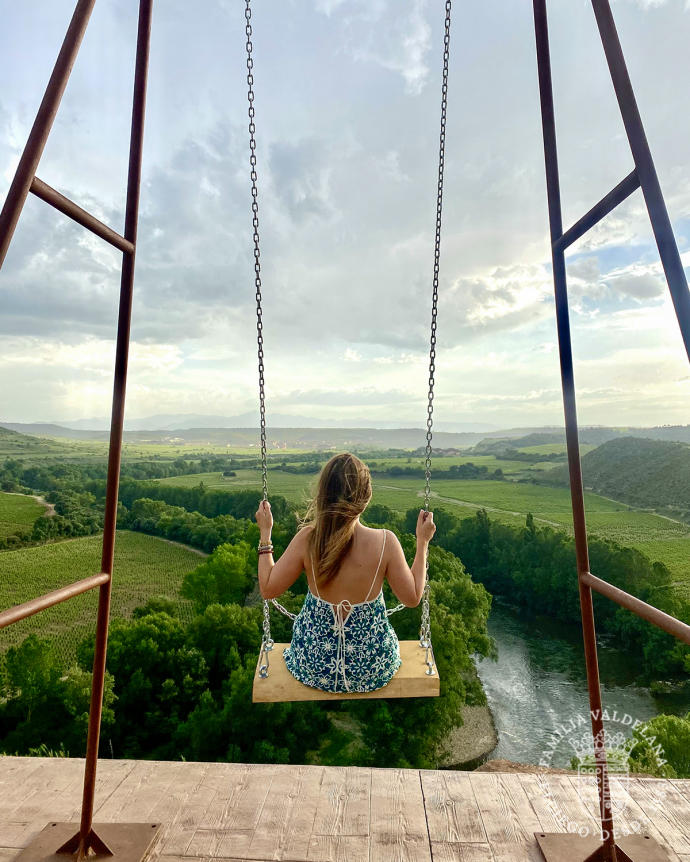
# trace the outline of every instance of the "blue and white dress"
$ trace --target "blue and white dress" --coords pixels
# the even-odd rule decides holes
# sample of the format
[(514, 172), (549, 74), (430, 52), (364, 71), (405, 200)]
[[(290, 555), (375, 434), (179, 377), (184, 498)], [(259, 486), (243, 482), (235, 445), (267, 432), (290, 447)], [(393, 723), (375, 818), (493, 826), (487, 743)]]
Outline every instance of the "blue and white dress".
[[(363, 602), (352, 603), (346, 599), (334, 604), (320, 597), (315, 577), (316, 596), (309, 590), (302, 607), (294, 622), (291, 643), (283, 652), (286, 667), (293, 676), (304, 684), (329, 692), (368, 692), (385, 686), (395, 674), (401, 664), (398, 638), (388, 619), (382, 588), (376, 598), (368, 600), (376, 580), (385, 548), (386, 534), (384, 529), (381, 556), (366, 598)], [(316, 569), (312, 559), (312, 573)]]

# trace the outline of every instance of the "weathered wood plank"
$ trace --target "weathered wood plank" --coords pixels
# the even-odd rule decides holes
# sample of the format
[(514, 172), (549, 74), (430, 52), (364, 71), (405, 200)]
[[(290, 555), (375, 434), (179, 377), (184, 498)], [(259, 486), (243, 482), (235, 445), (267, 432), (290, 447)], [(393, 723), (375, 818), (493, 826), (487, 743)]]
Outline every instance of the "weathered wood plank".
[(432, 841), (431, 845), (433, 862), (494, 862), (494, 856), (488, 844), (484, 843), (450, 842)]
[(249, 858), (260, 858), (299, 860), (307, 860), (309, 856), (310, 841), (319, 801), (323, 769), (318, 767), (303, 766), (281, 767), (274, 776), (269, 793), (269, 804), (265, 805), (263, 815), (256, 826), (247, 854)]
[(530, 843), (523, 845), (517, 845), (513, 843), (492, 843), (491, 847), (493, 854), (493, 862), (543, 862), (543, 856), (533, 835)]
[[(622, 779), (613, 776), (610, 781), (612, 795), (614, 802), (614, 835), (637, 834), (647, 834), (661, 844), (666, 846), (666, 841), (664, 836), (653, 821), (647, 815), (637, 800), (632, 797), (628, 790), (630, 782), (636, 780), (629, 778)], [(598, 794), (593, 786), (594, 795), (598, 811)]]
[(690, 779), (668, 779), (669, 783), (679, 792), (687, 799), (690, 801)]
[(563, 822), (563, 814), (559, 805), (553, 797), (549, 781), (551, 774), (539, 773), (520, 773), (519, 777), (522, 788), (526, 795), (540, 825), (541, 831), (546, 832), (559, 832), (564, 831)]
[(186, 855), (191, 856), (216, 859), (221, 858), (226, 858), (231, 856), (246, 859), (254, 858), (249, 854), (249, 849), (254, 833), (252, 829), (243, 830), (235, 829), (198, 829), (188, 848)]
[(661, 779), (655, 781), (636, 778), (629, 781), (628, 790), (631, 797), (637, 801), (649, 819), (664, 837), (664, 842), (677, 853), (690, 854), (690, 801), (669, 781)]
[(151, 812), (166, 799), (179, 779), (180, 773), (180, 764), (176, 762), (157, 761), (158, 767), (154, 768), (144, 785), (140, 785), (137, 794), (129, 797), (120, 810), (119, 819), (124, 821), (141, 822), (151, 820)]
[[(184, 855), (165, 855), (160, 857), (161, 862), (190, 862), (190, 860), (196, 860), (200, 861), (203, 857), (192, 857)], [(246, 862), (246, 857), (217, 857), (218, 862)], [(273, 860), (252, 860), (252, 862), (273, 862)]]
[[(109, 819), (106, 815), (109, 809), (109, 801), (122, 783), (126, 781), (135, 768), (137, 761), (130, 759), (119, 760), (115, 759), (99, 760), (96, 775), (96, 786), (94, 796), (94, 819), (105, 822)], [(76, 800), (70, 819), (80, 819), (83, 786)], [(83, 775), (85, 760), (81, 758), (82, 770)]]
[[(151, 856), (161, 862), (216, 860), (222, 862), (418, 862), (465, 862), (541, 862), (533, 831), (564, 832), (566, 820), (598, 830), (598, 801), (595, 784), (577, 776), (346, 768), (303, 766), (105, 760), (98, 762), (96, 821), (154, 821), (165, 825)], [(83, 758), (0, 758), (0, 788), (22, 788), (19, 796), (0, 792), (0, 862), (9, 862), (50, 819), (77, 820), (81, 802), (84, 762)], [(619, 834), (639, 823), (644, 831), (679, 854), (679, 862), (690, 862), (690, 780), (623, 779), (613, 776), (610, 783), (618, 811)], [(3, 817), (3, 806), (15, 815)]]
[(470, 773), (471, 784), (481, 815), (485, 831), (490, 843), (526, 846), (534, 841), (533, 833), (540, 830), (540, 824), (521, 785), (518, 775), (492, 773)]
[(409, 862), (431, 862), (431, 851), (420, 777), (418, 771), (395, 769), (371, 769), (371, 858), (381, 862)]
[(54, 816), (49, 813), (53, 805), (61, 800), (64, 809), (64, 795), (76, 789), (83, 778), (83, 766), (81, 760), (70, 758), (48, 758), (41, 758), (42, 768), (38, 770), (33, 770), (26, 781), (18, 776), (16, 781), (10, 788), (6, 788), (0, 803), (0, 816), (4, 819), (22, 820), (49, 819)]
[(28, 842), (26, 836), (29, 830), (32, 825), (32, 821), (2, 821), (0, 824), (0, 847), (22, 849)]
[(10, 755), (0, 755), (0, 803), (5, 797), (4, 789), (11, 788), (18, 782), (28, 782), (33, 774), (43, 769), (43, 763), (47, 758), (32, 758)]
[(469, 773), (422, 770), (420, 773), (429, 835), (432, 842), (446, 843), (461, 842), (486, 842), (487, 838), (482, 819), (474, 794)]
[(312, 828), (313, 834), (337, 836), (350, 835), (370, 835), (370, 800), (372, 776), (370, 769), (354, 767), (323, 767), (318, 804)]
[[(256, 827), (261, 821), (272, 781), (276, 773), (287, 767), (266, 765), (214, 763), (209, 765), (203, 788), (206, 794), (213, 794), (203, 810), (196, 815), (195, 821), (197, 827), (188, 844), (184, 855), (212, 857), (229, 857), (246, 855)], [(178, 836), (182, 840), (185, 833), (183, 829)]]
[[(172, 855), (184, 856), (197, 831), (203, 823), (204, 813), (210, 805), (216, 793), (215, 789), (206, 783), (208, 771), (205, 771), (203, 776), (198, 780), (198, 784), (194, 790), (188, 797), (183, 808), (157, 844), (156, 853), (162, 857)], [(206, 764), (209, 768), (212, 764)]]
[[(72, 761), (73, 766), (58, 781), (54, 762), (57, 758), (42, 758), (42, 760), (53, 761), (48, 771), (53, 774), (45, 777), (44, 786), (33, 792), (16, 809), (11, 841), (5, 838), (5, 829), (0, 821), (0, 844), (21, 848), (25, 846), (38, 835), (50, 820), (71, 821), (78, 822), (81, 809), (83, 782), (84, 759), (63, 759)], [(95, 800), (107, 798), (134, 767), (136, 761), (105, 761), (98, 766), (96, 782)], [(17, 772), (14, 779), (20, 786), (23, 781), (21, 774)], [(32, 775), (35, 771), (27, 764), (26, 774)], [(20, 833), (16, 824), (21, 821), (23, 824)], [(60, 786), (65, 780), (70, 782), (66, 785)], [(96, 813), (93, 819), (100, 820)], [(34, 758), (24, 758), (25, 762)]]
[(149, 812), (149, 820), (161, 823), (161, 828), (156, 841), (150, 853), (152, 859), (158, 857), (166, 843), (173, 834), (180, 820), (190, 803), (199, 791), (206, 778), (209, 766), (207, 763), (191, 762), (177, 767), (177, 778), (167, 792)]
[(311, 835), (307, 858), (309, 862), (369, 862), (370, 858), (369, 836), (351, 835), (340, 836), (324, 835)]
[(228, 830), (254, 830), (261, 819), (272, 781), (277, 772), (286, 767), (269, 765), (214, 763), (210, 766), (203, 786), (215, 791), (214, 798), (203, 814), (203, 819), (198, 825), (206, 827), (220, 826)]
[[(600, 821), (596, 815), (591, 813), (575, 790), (572, 781), (587, 781), (584, 777), (571, 776), (564, 774), (548, 774), (549, 785), (555, 801), (563, 817), (563, 822), (568, 822), (576, 823), (579, 829), (587, 829), (589, 834), (599, 837), (601, 830)], [(562, 828), (557, 831), (570, 831)]]

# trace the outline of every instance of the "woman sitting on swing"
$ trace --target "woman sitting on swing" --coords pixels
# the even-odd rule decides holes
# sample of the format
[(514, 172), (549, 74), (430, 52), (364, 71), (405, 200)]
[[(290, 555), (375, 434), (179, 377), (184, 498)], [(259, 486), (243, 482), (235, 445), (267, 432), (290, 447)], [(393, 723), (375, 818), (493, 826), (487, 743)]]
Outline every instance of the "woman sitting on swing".
[[(266, 599), (276, 598), (288, 589), (305, 570), (309, 589), (302, 608), (294, 622), (291, 644), (284, 651), (285, 664), (292, 675), (304, 684), (330, 692), (365, 692), (381, 688), (389, 682), (401, 665), (399, 642), (386, 614), (383, 587), (385, 578), (401, 603), (409, 607), (417, 606), (423, 596), (428, 545), (436, 530), (432, 512), (420, 511), (416, 528), (417, 546), (413, 565), (408, 566), (399, 540), (392, 531), (372, 529), (361, 524), (359, 518), (371, 500), (372, 490), (369, 469), (360, 459), (348, 452), (332, 457), (322, 469), (315, 498), (311, 502), (300, 529), (276, 563), (271, 552), (260, 553), (258, 571), (260, 594)], [(269, 501), (262, 501), (256, 514), (261, 536), (261, 545), (269, 545), (273, 521)]]

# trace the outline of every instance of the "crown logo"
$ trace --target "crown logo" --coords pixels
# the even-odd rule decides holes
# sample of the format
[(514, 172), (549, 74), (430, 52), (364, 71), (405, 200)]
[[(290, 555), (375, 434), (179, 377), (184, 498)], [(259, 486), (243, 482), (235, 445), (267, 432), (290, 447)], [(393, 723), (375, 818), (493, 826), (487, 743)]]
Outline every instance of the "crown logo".
[[(630, 753), (637, 741), (633, 738), (627, 738), (620, 730), (612, 732), (605, 728), (603, 738), (609, 772), (627, 772), (629, 767), (629, 759)], [(593, 741), (591, 733), (583, 733), (582, 735), (569, 738), (568, 742), (575, 752), (579, 762), (578, 771), (582, 773), (590, 773), (595, 774), (597, 765)]]

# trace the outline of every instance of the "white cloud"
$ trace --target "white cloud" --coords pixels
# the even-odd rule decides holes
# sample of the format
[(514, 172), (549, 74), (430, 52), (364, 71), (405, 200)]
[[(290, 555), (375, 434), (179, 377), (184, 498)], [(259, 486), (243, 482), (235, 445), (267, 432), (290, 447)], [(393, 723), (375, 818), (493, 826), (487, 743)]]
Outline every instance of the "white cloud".
[[(318, 417), (373, 416), (423, 423), (427, 381), (437, 159), (442, 5), (410, 0), (319, 0), (314, 5), (275, 2), (253, 7), (266, 376), (269, 398), (296, 414), (309, 398)], [(240, 413), (256, 405), (256, 342), (242, 8), (228, 2), (197, 7), (162, 3), (154, 22), (133, 321), (128, 416), (167, 412)], [(498, 19), (490, 4), (475, 4), (454, 17), (437, 346), (437, 405), (444, 417), (515, 424), (562, 421), (543, 161), (530, 12), (522, 4), (507, 4)], [(120, 255), (35, 198), (29, 198), (0, 279), (4, 382), (0, 415), (8, 419), (103, 415), (109, 408)], [(582, 407), (590, 421), (688, 420), (680, 336), (658, 261), (642, 195), (638, 192), (575, 247), (568, 264), (571, 324)], [(113, 71), (132, 58), (134, 15), (115, 0), (99, 2), (38, 174), (117, 229), (123, 224), (130, 83)], [(565, 219), (577, 218), (631, 169), (630, 158), (591, 14), (582, 4), (555, 4), (550, 16)], [(616, 2), (615, 11), (666, 200), (684, 250), (690, 241), (690, 169), (686, 148), (690, 126), (684, 82), (690, 78), (686, 14), (677, 0), (644, 11), (634, 2)], [(16, 3), (0, 36), (0, 70), (11, 83), (0, 99), (0, 193), (5, 192), (73, 7), (70, 0), (39, 0), (30, 10)], [(633, 345), (662, 367), (665, 382), (640, 388), (642, 360), (626, 351)], [(203, 37), (204, 53), (185, 51)]]

